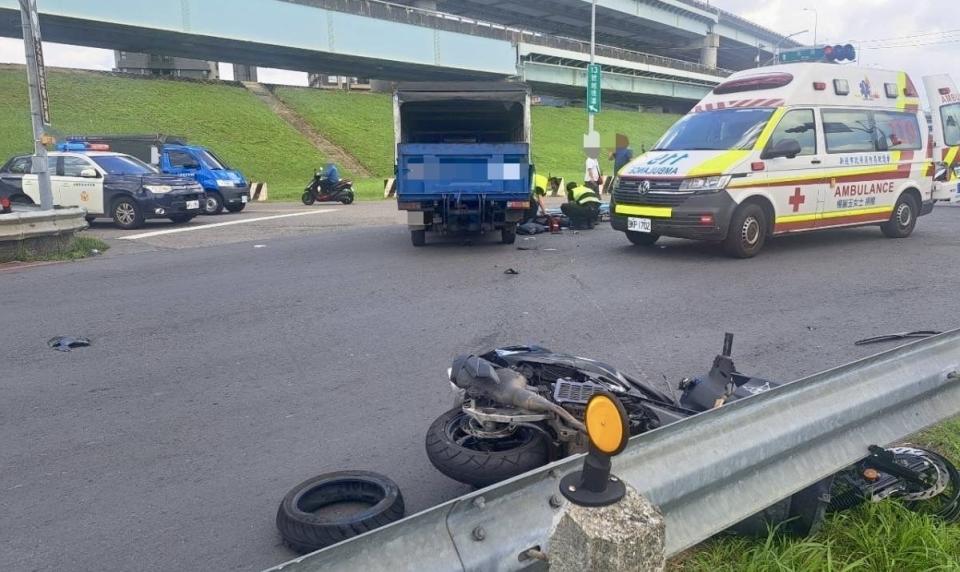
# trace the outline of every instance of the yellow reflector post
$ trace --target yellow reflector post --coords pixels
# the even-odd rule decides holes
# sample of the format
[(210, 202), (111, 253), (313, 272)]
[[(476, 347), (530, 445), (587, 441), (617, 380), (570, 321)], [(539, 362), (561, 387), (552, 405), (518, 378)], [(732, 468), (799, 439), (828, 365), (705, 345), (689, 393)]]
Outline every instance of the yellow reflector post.
[(588, 402), (585, 414), (585, 423), (591, 444), (600, 452), (606, 455), (615, 455), (621, 452), (626, 445), (629, 435), (627, 420), (627, 415), (622, 405), (612, 396), (605, 394), (595, 394)]

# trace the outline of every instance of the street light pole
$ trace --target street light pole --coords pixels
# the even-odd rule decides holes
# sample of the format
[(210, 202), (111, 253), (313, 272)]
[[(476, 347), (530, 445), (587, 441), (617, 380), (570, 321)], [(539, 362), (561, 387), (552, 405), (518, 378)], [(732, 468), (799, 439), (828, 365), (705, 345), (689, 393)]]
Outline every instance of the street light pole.
[(45, 79), (44, 75), (42, 49), (36, 0), (19, 0), (24, 44), (34, 143), (34, 153), (31, 172), (37, 175), (41, 210), (52, 210), (53, 200), (46, 148), (44, 144), (45, 125), (49, 120), (47, 111)]
[[(595, 58), (595, 40), (596, 18), (596, 10), (597, 0), (592, 0), (591, 11), (591, 30), (590, 53), (590, 66), (593, 66)], [(588, 111), (588, 133), (594, 133), (594, 114), (592, 111)]]
[(812, 12), (815, 18), (814, 33), (814, 39), (813, 46), (814, 48), (818, 47), (818, 13), (817, 9), (813, 8), (803, 8), (803, 11)]

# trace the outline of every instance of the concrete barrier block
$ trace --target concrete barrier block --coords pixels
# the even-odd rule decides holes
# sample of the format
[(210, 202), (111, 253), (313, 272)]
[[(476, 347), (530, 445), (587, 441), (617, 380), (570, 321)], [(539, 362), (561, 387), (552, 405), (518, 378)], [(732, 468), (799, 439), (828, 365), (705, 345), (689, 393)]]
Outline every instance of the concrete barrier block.
[(594, 572), (620, 571), (657, 572), (665, 569), (665, 526), (662, 515), (658, 509), (628, 485), (625, 497), (619, 502), (610, 506), (593, 508), (568, 504), (565, 512), (551, 536), (549, 552), (550, 572), (579, 572), (588, 570)]

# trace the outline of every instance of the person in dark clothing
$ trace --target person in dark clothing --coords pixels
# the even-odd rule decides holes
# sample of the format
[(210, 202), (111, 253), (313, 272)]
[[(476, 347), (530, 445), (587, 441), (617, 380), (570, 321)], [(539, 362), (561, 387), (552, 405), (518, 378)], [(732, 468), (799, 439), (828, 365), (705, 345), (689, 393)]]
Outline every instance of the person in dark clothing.
[(614, 162), (614, 169), (613, 174), (617, 175), (621, 169), (633, 159), (633, 154), (632, 150), (629, 146), (629, 140), (627, 136), (623, 134), (616, 134), (616, 148), (610, 154), (608, 158)]
[(571, 182), (566, 186), (568, 202), (561, 205), (561, 211), (569, 218), (571, 229), (592, 229), (599, 216), (600, 199), (598, 193), (589, 187)]

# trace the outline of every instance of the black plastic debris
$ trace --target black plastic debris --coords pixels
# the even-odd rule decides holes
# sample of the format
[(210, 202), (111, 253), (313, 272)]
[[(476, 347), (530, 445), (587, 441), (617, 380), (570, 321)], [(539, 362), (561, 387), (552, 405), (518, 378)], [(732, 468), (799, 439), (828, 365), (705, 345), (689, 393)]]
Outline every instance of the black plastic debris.
[(878, 336), (857, 340), (854, 345), (860, 346), (877, 343), (909, 339), (916, 339), (930, 337), (937, 335), (943, 332), (931, 330), (917, 330), (919, 331), (902, 332)]
[(69, 352), (74, 348), (91, 346), (91, 342), (88, 338), (82, 337), (62, 336), (58, 336), (48, 340), (48, 346), (58, 351)]
[(504, 274), (511, 275), (518, 275), (519, 273), (518, 271), (512, 268), (509, 268), (504, 271)]

